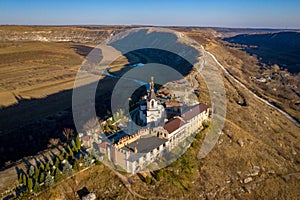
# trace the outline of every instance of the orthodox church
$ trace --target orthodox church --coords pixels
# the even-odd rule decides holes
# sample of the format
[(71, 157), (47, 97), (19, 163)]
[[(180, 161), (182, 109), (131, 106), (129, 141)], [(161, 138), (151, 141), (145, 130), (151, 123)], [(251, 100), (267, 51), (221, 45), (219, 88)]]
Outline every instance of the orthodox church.
[(153, 79), (153, 77), (151, 77), (151, 82), (149, 83), (150, 87), (148, 91), (148, 95), (145, 95), (141, 101), (140, 102), (139, 116), (142, 123), (148, 127), (156, 127), (164, 124), (164, 119), (165, 121), (166, 117), (164, 106), (161, 103), (156, 96), (155, 91)]
[[(127, 172), (133, 174), (145, 168), (151, 163), (155, 162), (163, 156), (173, 151), (174, 148), (186, 141), (189, 145), (188, 139), (194, 134), (203, 128), (204, 123), (209, 119), (210, 108), (206, 105), (202, 103), (187, 107), (182, 111), (183, 106), (177, 102), (166, 102), (166, 110), (155, 93), (154, 82), (152, 77), (147, 95), (146, 95), (140, 100), (139, 109), (136, 113), (140, 117), (138, 117), (145, 127), (138, 130), (132, 134), (128, 134), (123, 131), (116, 132), (111, 134), (106, 141), (95, 138), (91, 134), (83, 135), (81, 137), (83, 146), (91, 148), (96, 146), (99, 150), (107, 159)], [(166, 113), (170, 116), (170, 112), (174, 116), (167, 120)]]

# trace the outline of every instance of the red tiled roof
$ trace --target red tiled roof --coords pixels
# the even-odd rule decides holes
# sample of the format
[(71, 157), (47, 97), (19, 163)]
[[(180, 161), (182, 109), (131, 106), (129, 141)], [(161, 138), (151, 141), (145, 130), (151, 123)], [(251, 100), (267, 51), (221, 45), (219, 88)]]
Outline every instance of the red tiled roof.
[(89, 141), (90, 140), (90, 136), (86, 135), (87, 136), (83, 136), (82, 139), (84, 141)]
[(160, 92), (165, 95), (169, 95), (170, 93), (170, 92), (163, 90)]
[(97, 146), (101, 147), (99, 148), (106, 148), (107, 145), (111, 145), (110, 144), (109, 142), (103, 142)]
[(201, 113), (207, 110), (208, 108), (208, 106), (204, 104), (200, 103), (202, 104), (198, 104), (194, 106), (193, 106), (187, 111), (181, 115), (184, 120), (189, 120)]
[[(181, 116), (183, 120), (179, 119), (180, 118), (175, 118), (171, 121), (166, 124), (165, 124), (163, 128), (169, 132), (167, 133), (171, 133), (173, 132), (185, 124), (187, 123), (185, 121), (189, 120), (201, 113), (207, 110), (208, 108), (208, 106), (204, 104), (198, 104), (194, 106), (193, 106), (187, 111), (181, 115)], [(175, 103), (174, 101), (173, 103)]]
[(181, 104), (177, 102), (166, 102), (165, 105), (166, 103), (166, 107), (181, 107)]
[(165, 124), (163, 128), (169, 132), (167, 133), (171, 133), (173, 132), (185, 124), (183, 121), (178, 118), (174, 118), (174, 119), (166, 124)]

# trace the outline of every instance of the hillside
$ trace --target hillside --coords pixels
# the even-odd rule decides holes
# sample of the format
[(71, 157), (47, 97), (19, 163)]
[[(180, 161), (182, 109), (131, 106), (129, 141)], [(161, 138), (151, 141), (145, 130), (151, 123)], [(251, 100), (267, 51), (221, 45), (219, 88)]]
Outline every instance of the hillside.
[(289, 72), (296, 73), (300, 72), (300, 33), (296, 32), (277, 32), (279, 33), (257, 34), (243, 34), (232, 37), (224, 38), (225, 41), (236, 44), (245, 45), (241, 47), (246, 50), (248, 53), (257, 55), (263, 62), (269, 65), (277, 64), (283, 68), (287, 68)]
[[(249, 79), (250, 75), (257, 76), (261, 73), (258, 60), (239, 49), (229, 46), (218, 38), (216, 30), (208, 28), (195, 28), (191, 29), (175, 28), (203, 45), (205, 50), (213, 54), (232, 76), (225, 73), (207, 52), (205, 68), (211, 69), (211, 65), (216, 66), (223, 79), (226, 91), (227, 105), (226, 122), (217, 144), (209, 154), (203, 159), (199, 159), (198, 153), (207, 130), (200, 133), (191, 148), (177, 161), (162, 170), (160, 179), (156, 174), (145, 173), (132, 176), (127, 175), (134, 182), (130, 186), (132, 190), (148, 199), (295, 199), (299, 196), (300, 162), (299, 156), (300, 152), (300, 128), (275, 109), (254, 97), (249, 91), (237, 83), (232, 77), (236, 78), (250, 89), (264, 98), (279, 103), (283, 109), (296, 118), (299, 112), (294, 95), (288, 96), (285, 101), (281, 101), (281, 97), (275, 96), (268, 90), (263, 90), (261, 85)], [(86, 54), (95, 44), (82, 44), (84, 43), (50, 41), (46, 42), (36, 41), (17, 42), (13, 41), (6, 41), (0, 50), (6, 59), (0, 64), (7, 72), (2, 71), (2, 87), (11, 92), (22, 91), (24, 87), (40, 88), (35, 91), (41, 96), (33, 96), (33, 92), (27, 94), (28, 98), (24, 101), (24, 92), (20, 93), (17, 105), (4, 108), (0, 111), (1, 126), (6, 128), (1, 128), (2, 133), (1, 144), (1, 153), (1, 161), (14, 161), (25, 155), (34, 155), (41, 150), (47, 149), (48, 139), (58, 137), (63, 138), (60, 131), (65, 127), (74, 127), (70, 106), (71, 94), (71, 84), (75, 77), (74, 72)], [(101, 165), (91, 168), (41, 193), (36, 199), (79, 199), (77, 191), (85, 187), (91, 192), (95, 193), (100, 199), (139, 199), (130, 192), (115, 173), (105, 166)], [(116, 81), (108, 78), (101, 89), (103, 95), (99, 96), (98, 100), (102, 105), (99, 111), (103, 113), (104, 118), (109, 107), (103, 106), (110, 103), (110, 91)], [(196, 77), (198, 84), (199, 98), (200, 102), (210, 102), (210, 97), (202, 76), (199, 73)], [(50, 91), (53, 81), (57, 82), (58, 87)], [(50, 73), (63, 78), (49, 79)], [(123, 59), (119, 60), (118, 67), (129, 60)], [(71, 35), (73, 28), (63, 27)], [(274, 79), (272, 84), (281, 84), (279, 79)], [(143, 57), (134, 57), (136, 62), (142, 61)], [(272, 69), (261, 69), (265, 72), (273, 73)], [(34, 74), (34, 77), (23, 76), (23, 74)], [(284, 95), (285, 87), (278, 91)], [(151, 181), (147, 184), (146, 177), (150, 177)], [(15, 153), (13, 148), (8, 148), (16, 144)], [(27, 27), (21, 27), (22, 31), (26, 31)], [(12, 78), (16, 76), (21, 83)], [(5, 183), (0, 184), (2, 191)], [(278, 74), (287, 73), (279, 70)], [(34, 51), (37, 47), (42, 50)], [(15, 170), (13, 165), (10, 172)], [(291, 100), (294, 106), (290, 106)], [(5, 136), (4, 132), (11, 137)], [(27, 51), (31, 53), (21, 53)]]
[[(295, 199), (299, 194), (300, 164), (299, 155), (300, 149), (298, 143), (300, 138), (298, 133), (300, 129), (278, 111), (258, 100), (244, 88), (237, 84), (230, 76), (223, 74), (227, 97), (227, 119), (218, 143), (210, 153), (203, 159), (198, 158), (199, 149), (203, 141), (206, 131), (200, 133), (194, 145), (177, 161), (160, 171), (162, 175), (159, 179), (155, 173), (145, 173), (129, 176), (133, 183), (131, 187), (133, 191), (146, 199), (266, 199)], [(96, 167), (69, 180), (56, 187), (43, 194), (37, 198), (78, 198), (77, 194), (71, 194), (71, 191), (77, 191), (85, 186), (102, 199), (141, 199), (129, 192), (125, 192), (126, 187), (122, 183), (118, 182), (119, 178), (111, 174), (112, 180), (107, 184), (103, 185), (107, 179), (106, 175), (111, 172), (105, 167)], [(184, 33), (204, 42), (206, 49), (217, 52), (216, 57), (221, 57), (226, 47), (210, 35), (210, 31), (199, 29), (197, 33)], [(206, 91), (206, 87), (201, 76), (197, 76), (200, 94), (199, 99), (204, 102), (209, 100), (209, 95)], [(206, 56), (207, 65), (214, 62), (211, 56)], [(150, 176), (151, 182), (146, 183)], [(236, 71), (242, 72), (237, 67)], [(246, 103), (241, 105), (241, 100)]]
[(111, 34), (116, 33), (123, 30), (126, 27), (118, 26), (96, 26), (94, 27), (78, 26), (25, 26), (27, 27), (21, 26), (6, 26), (2, 25), (0, 28), (0, 42), (16, 41), (20, 42), (21, 41), (31, 41), (54, 42), (67, 42), (84, 43), (88, 43), (99, 44)]

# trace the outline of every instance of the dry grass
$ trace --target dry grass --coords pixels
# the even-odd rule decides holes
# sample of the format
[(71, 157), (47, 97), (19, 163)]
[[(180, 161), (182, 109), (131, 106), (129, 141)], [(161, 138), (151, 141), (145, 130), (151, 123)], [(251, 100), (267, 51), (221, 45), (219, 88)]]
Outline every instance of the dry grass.
[[(299, 198), (300, 145), (300, 128), (291, 122), (280, 113), (267, 105), (259, 101), (229, 78), (223, 75), (223, 80), (225, 84), (227, 99), (227, 114), (225, 126), (217, 144), (209, 154), (202, 160), (197, 159), (197, 154), (202, 143), (205, 133), (199, 139), (198, 146), (189, 149), (180, 159), (170, 166), (165, 168), (163, 179), (152, 184), (148, 185), (136, 175), (132, 177), (135, 182), (132, 186), (134, 191), (150, 199), (166, 198), (171, 199), (293, 199)], [(131, 196), (117, 177), (107, 168), (103, 166), (95, 166), (89, 170), (81, 173), (73, 178), (63, 182), (41, 194), (37, 199), (78, 199), (76, 191), (85, 187), (91, 192), (95, 192), (100, 199), (137, 199)], [(225, 47), (215, 40), (210, 29), (195, 31), (189, 34), (203, 44), (206, 48), (214, 53), (221, 63), (250, 88), (261, 91), (257, 86), (247, 81), (248, 72), (256, 73), (256, 59), (244, 53), (227, 51)], [(204, 102), (210, 102), (206, 86), (201, 76), (198, 76), (200, 100)], [(188, 163), (195, 166), (195, 170), (189, 173), (180, 171)], [(259, 167), (258, 175), (252, 175), (252, 181), (244, 183), (245, 178), (249, 177), (255, 167)], [(246, 102), (246, 106), (241, 106), (238, 102), (242, 100)], [(50, 73), (62, 72), (58, 67)], [(249, 67), (244, 71), (245, 63)], [(7, 86), (10, 80), (5, 80)], [(52, 45), (66, 45), (56, 43)], [(73, 69), (66, 70), (71, 73)], [(9, 45), (6, 50), (10, 51)], [(21, 79), (23, 75), (18, 75)], [(41, 85), (36, 83), (37, 87)], [(143, 174), (147, 176), (152, 174)]]
[(2, 43), (0, 47), (0, 97), (5, 100), (0, 102), (1, 106), (5, 107), (16, 103), (18, 98), (22, 99), (41, 98), (46, 96), (63, 90), (72, 88), (74, 79), (78, 68), (82, 62), (83, 58), (79, 55), (71, 48), (72, 44), (59, 43), (27, 42), (12, 42), (7, 43)]
[(125, 199), (127, 194), (127, 190), (126, 188), (114, 173), (107, 168), (102, 165), (100, 166), (96, 165), (86, 171), (80, 173), (74, 177), (65, 181), (60, 182), (55, 186), (45, 191), (40, 195), (36, 199), (79, 199), (77, 192), (85, 187), (91, 192), (95, 193), (98, 199)]
[[(220, 137), (218, 143), (208, 155), (204, 159), (200, 160), (196, 157), (205, 135), (205, 131), (199, 141), (198, 146), (191, 148), (178, 160), (170, 166), (163, 169), (164, 173), (162, 180), (156, 181), (151, 185), (146, 184), (140, 177), (136, 175), (132, 177), (135, 183), (132, 187), (137, 193), (150, 199), (258, 199), (266, 198), (271, 199), (277, 198), (282, 199), (296, 199), (299, 194), (299, 185), (298, 181), (300, 165), (299, 155), (300, 151), (300, 138), (299, 134), (300, 128), (296, 126), (277, 111), (265, 104), (257, 100), (243, 88), (237, 85), (228, 77), (224, 76), (224, 80), (227, 97), (227, 117), (223, 133)], [(259, 167), (259, 171), (257, 175), (252, 175), (252, 181), (248, 183), (243, 183), (255, 167)], [(209, 94), (206, 92), (201, 92), (199, 99), (205, 102), (209, 102)], [(198, 76), (199, 86), (199, 91), (205, 91), (206, 87), (201, 76)], [(195, 166), (195, 170), (189, 173), (181, 171), (187, 164)], [(237, 103), (241, 99), (247, 102), (247, 106), (242, 106)], [(83, 183), (89, 185), (88, 175)], [(125, 197), (126, 189), (118, 197)], [(151, 175), (146, 173), (144, 177), (149, 176), (154, 179)], [(100, 199), (108, 198), (100, 195)], [(242, 141), (243, 145), (242, 147), (238, 141)], [(111, 180), (106, 183), (111, 186)], [(133, 195), (128, 199), (134, 199)]]

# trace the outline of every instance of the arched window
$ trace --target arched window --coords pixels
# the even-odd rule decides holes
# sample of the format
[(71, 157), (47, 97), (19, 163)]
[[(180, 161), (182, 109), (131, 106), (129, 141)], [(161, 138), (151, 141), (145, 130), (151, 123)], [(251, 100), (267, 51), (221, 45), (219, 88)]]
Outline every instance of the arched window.
[(155, 107), (154, 106), (154, 100), (151, 100), (151, 108)]

